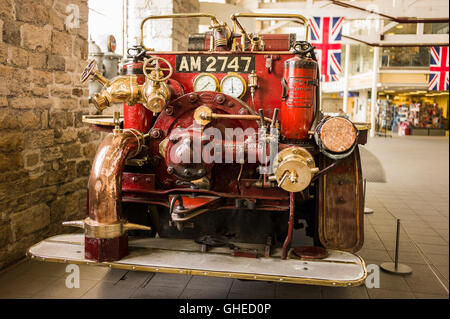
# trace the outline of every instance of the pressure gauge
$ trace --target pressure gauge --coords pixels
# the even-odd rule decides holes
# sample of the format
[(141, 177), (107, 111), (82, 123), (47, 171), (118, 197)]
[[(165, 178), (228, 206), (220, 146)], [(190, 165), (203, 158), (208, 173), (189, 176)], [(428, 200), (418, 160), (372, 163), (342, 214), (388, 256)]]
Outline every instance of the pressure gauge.
[(228, 95), (232, 96), (236, 98), (240, 98), (245, 94), (247, 85), (245, 80), (243, 77), (236, 73), (228, 73), (222, 80), (220, 85), (221, 89), (222, 92)]
[(198, 92), (199, 91), (218, 91), (219, 87), (219, 83), (216, 77), (208, 73), (200, 73), (194, 80), (193, 87), (194, 91)]

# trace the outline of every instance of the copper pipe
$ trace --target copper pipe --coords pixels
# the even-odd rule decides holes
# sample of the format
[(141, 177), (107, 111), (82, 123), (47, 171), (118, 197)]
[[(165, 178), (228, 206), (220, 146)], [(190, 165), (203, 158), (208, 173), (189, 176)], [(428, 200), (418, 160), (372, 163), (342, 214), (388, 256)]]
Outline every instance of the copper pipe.
[(288, 247), (290, 244), (292, 240), (293, 225), (294, 219), (294, 193), (290, 191), (289, 196), (290, 201), (288, 229), (288, 234), (283, 245), (282, 252), (282, 258), (284, 261), (287, 257), (287, 253)]
[(140, 151), (142, 144), (142, 136), (138, 131), (126, 130), (115, 134), (109, 134), (103, 141), (99, 147), (93, 162), (88, 183), (89, 201), (89, 218), (92, 222), (108, 224), (119, 222), (121, 217), (122, 173), (127, 159), (137, 155)]

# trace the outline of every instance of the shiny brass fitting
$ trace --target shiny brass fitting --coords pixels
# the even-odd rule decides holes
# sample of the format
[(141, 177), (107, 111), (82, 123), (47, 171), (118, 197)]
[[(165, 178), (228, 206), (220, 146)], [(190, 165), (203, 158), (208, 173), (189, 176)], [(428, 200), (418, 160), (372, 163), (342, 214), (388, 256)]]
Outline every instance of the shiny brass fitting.
[(91, 77), (102, 85), (105, 89), (100, 92), (95, 94), (89, 98), (89, 102), (93, 104), (97, 109), (101, 111), (115, 103), (123, 102), (127, 102), (127, 104), (132, 105), (141, 102), (142, 91), (140, 86), (137, 84), (137, 75), (123, 76), (118, 76), (111, 80), (109, 80), (102, 75), (100, 73), (97, 68), (96, 60), (91, 60), (84, 69), (80, 77), (80, 81), (83, 83)]
[[(125, 102), (130, 105), (133, 105), (137, 103), (142, 102), (142, 91), (141, 87), (137, 83), (137, 78), (135, 74), (130, 76), (119, 76), (110, 81), (104, 82), (105, 81), (100, 82), (106, 88), (99, 93), (94, 94), (89, 100), (97, 109), (101, 111), (108, 107), (112, 106), (115, 103)], [(95, 77), (93, 78), (97, 80), (99, 78)]]
[(107, 239), (112, 238), (116, 238), (122, 236), (126, 231), (131, 230), (151, 230), (151, 228), (147, 226), (129, 223), (125, 220), (120, 220), (114, 223), (99, 223), (89, 218), (82, 220), (62, 222), (62, 226), (69, 226), (81, 228), (85, 230), (85, 236), (91, 238)]
[(165, 82), (161, 82), (153, 81), (147, 79), (142, 88), (142, 95), (144, 102), (144, 106), (149, 110), (153, 112), (154, 114), (159, 113), (164, 110), (167, 105), (170, 98), (170, 90)]
[(281, 151), (275, 156), (273, 167), (274, 173), (279, 187), (290, 192), (298, 192), (303, 190), (308, 187), (314, 174), (318, 172), (318, 168), (315, 165), (313, 156), (304, 148), (296, 146), (292, 146)]

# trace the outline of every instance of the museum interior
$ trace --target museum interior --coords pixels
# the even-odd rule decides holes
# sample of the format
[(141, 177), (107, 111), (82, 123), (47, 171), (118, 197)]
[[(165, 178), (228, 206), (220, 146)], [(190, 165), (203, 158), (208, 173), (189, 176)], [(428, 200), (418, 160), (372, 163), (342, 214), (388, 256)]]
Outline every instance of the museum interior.
[(0, 0), (0, 299), (449, 299), (449, 1), (439, 0)]

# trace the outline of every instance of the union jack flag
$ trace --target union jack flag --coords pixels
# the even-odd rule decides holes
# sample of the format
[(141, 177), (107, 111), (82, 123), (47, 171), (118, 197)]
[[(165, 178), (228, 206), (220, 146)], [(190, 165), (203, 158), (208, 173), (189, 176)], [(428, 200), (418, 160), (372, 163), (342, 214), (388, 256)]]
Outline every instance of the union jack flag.
[(310, 19), (311, 31), (311, 44), (316, 47), (315, 53), (318, 60), (321, 73), (321, 81), (327, 82), (332, 81), (338, 81), (341, 73), (341, 45), (343, 17), (314, 17)]
[(448, 47), (430, 47), (430, 66), (429, 70), (430, 72), (429, 77), (429, 81), (428, 90), (442, 91), (449, 90), (449, 56)]

